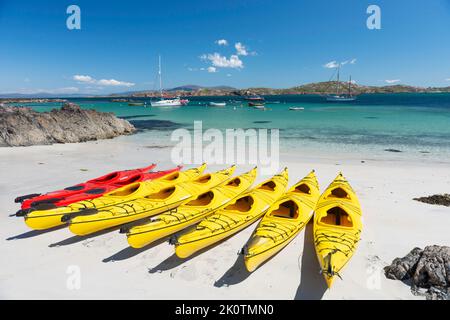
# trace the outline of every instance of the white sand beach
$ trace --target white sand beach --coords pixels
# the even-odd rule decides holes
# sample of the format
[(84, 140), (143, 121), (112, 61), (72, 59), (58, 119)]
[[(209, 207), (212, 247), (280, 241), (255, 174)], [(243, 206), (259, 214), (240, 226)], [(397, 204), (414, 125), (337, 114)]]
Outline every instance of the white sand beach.
[[(300, 151), (281, 155), (281, 165), (289, 168), (291, 185), (315, 168), (322, 192), (340, 170), (344, 173), (359, 197), (362, 206), (364, 227), (358, 250), (331, 290), (327, 290), (319, 269), (314, 250), (311, 224), (281, 252), (251, 274), (246, 273), (241, 257), (236, 254), (246, 242), (255, 226), (250, 227), (221, 243), (185, 261), (175, 258), (171, 244), (163, 241), (142, 250), (128, 248), (125, 236), (116, 230), (85, 237), (74, 236), (64, 228), (48, 231), (31, 231), (24, 223), (22, 218), (11, 217), (20, 207), (13, 201), (16, 196), (36, 192), (48, 191), (71, 185), (114, 170), (138, 167), (154, 162), (162, 169), (172, 167), (169, 148), (149, 148), (129, 137), (121, 137), (116, 139), (78, 144), (8, 148), (0, 148), (1, 177), (0, 182), (0, 229), (2, 265), (0, 269), (0, 299), (7, 299), (226, 299), (425, 299), (411, 294), (409, 287), (401, 282), (386, 279), (381, 269), (396, 257), (404, 257), (412, 248), (435, 244), (449, 245), (450, 208), (426, 204), (411, 200), (415, 197), (448, 192), (450, 185), (450, 162), (426, 162), (419, 158), (409, 159), (387, 152), (373, 159), (352, 154), (333, 155), (313, 154), (303, 155)], [(79, 266), (81, 273), (81, 287), (72, 291), (67, 287), (68, 267), (72, 265)], [(244, 172), (251, 166), (241, 166), (236, 173)], [(225, 166), (211, 166), (208, 170), (215, 170)]]

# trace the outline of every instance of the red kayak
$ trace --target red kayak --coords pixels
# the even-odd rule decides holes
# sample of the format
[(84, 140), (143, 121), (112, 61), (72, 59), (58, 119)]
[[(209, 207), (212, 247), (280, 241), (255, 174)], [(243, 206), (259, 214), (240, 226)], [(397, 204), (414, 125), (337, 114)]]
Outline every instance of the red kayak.
[(97, 198), (104, 194), (131, 183), (155, 179), (176, 171), (180, 170), (181, 166), (169, 170), (152, 172), (146, 172), (157, 166), (154, 164), (151, 166), (139, 169), (120, 171), (114, 172), (98, 178), (90, 180), (80, 184), (60, 190), (47, 193), (42, 195), (38, 194), (32, 194), (16, 198), (14, 202), (22, 202), (21, 209), (15, 215), (21, 216), (34, 209), (44, 210), (67, 205), (75, 202)]

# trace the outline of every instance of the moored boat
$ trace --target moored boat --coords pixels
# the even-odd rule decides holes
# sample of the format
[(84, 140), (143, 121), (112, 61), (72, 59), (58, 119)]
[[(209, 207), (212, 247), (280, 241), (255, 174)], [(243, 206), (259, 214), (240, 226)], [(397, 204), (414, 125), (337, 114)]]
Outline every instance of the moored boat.
[(164, 97), (163, 90), (162, 81), (161, 60), (161, 56), (159, 56), (158, 65), (159, 90), (160, 92), (160, 100), (156, 101), (151, 101), (150, 103), (152, 107), (169, 107), (184, 106), (188, 104), (190, 100), (184, 99), (179, 98), (181, 97), (177, 97), (170, 99)]
[(214, 107), (222, 107), (226, 106), (226, 102), (209, 102), (209, 106)]

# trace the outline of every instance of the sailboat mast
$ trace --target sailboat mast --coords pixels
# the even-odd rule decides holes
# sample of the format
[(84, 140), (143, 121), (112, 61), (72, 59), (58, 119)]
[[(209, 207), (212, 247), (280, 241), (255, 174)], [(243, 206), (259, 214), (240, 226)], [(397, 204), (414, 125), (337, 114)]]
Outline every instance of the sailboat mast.
[(339, 96), (340, 90), (340, 64), (339, 62), (337, 73), (337, 93)]
[(348, 93), (350, 97), (351, 95), (351, 74), (349, 78), (348, 89)]
[(163, 96), (162, 87), (162, 79), (161, 62), (161, 55), (159, 55), (159, 67), (158, 72), (159, 80), (160, 94), (161, 98)]

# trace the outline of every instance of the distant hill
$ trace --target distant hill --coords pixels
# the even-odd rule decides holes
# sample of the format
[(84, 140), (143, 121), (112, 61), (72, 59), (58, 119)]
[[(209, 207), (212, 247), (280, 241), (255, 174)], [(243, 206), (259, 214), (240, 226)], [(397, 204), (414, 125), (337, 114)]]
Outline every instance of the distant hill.
[(190, 91), (209, 90), (219, 90), (230, 91), (235, 90), (237, 89), (229, 86), (218, 86), (206, 87), (195, 85), (183, 85), (185, 86), (181, 86), (169, 89), (167, 91), (173, 92), (174, 91)]
[[(279, 89), (260, 87), (242, 89), (238, 89), (228, 86), (214, 86), (208, 87), (196, 85), (184, 85), (165, 90), (165, 92), (170, 92), (171, 96), (226, 96), (235, 95), (240, 96), (256, 94), (261, 95), (298, 94), (321, 94), (336, 93), (337, 81), (329, 81), (324, 82), (310, 83), (289, 88)], [(385, 86), (368, 86), (351, 83), (351, 92), (355, 94), (386, 93), (429, 93), (450, 92), (450, 86), (444, 87), (421, 87), (398, 84)], [(0, 94), (0, 98), (56, 98), (91, 97), (101, 97), (106, 95), (78, 94), (72, 94), (58, 95), (50, 93), (26, 94), (13, 93), (9, 94)], [(146, 90), (144, 91), (131, 91), (123, 92), (107, 95), (109, 97), (154, 97), (159, 95), (159, 92), (154, 90)], [(347, 91), (348, 84), (341, 82), (341, 92)]]

